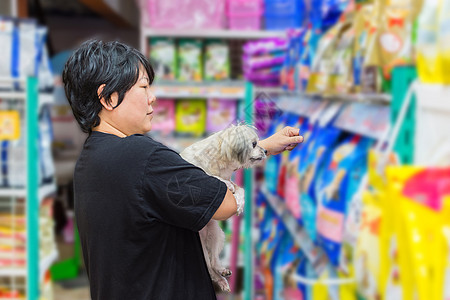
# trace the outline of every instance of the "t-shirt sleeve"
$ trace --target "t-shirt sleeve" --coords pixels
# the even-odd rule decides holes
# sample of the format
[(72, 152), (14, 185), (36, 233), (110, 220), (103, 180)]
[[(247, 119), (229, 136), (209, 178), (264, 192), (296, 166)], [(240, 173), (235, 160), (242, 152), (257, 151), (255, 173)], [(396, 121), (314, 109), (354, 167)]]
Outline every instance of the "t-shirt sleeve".
[(148, 204), (152, 214), (161, 221), (172, 225), (189, 229), (195, 231), (201, 230), (210, 220), (221, 204), (225, 196), (227, 188), (225, 183), (213, 177), (208, 175), (201, 169), (185, 161), (180, 155), (166, 147), (158, 147), (150, 156), (147, 165), (143, 181), (144, 191), (144, 199)]

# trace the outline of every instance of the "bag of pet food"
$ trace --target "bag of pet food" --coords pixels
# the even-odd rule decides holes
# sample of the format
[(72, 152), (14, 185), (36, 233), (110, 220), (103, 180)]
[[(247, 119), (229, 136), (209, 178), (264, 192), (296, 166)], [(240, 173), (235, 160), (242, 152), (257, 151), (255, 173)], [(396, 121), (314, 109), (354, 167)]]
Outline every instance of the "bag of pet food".
[(358, 136), (352, 136), (338, 146), (331, 156), (326, 170), (325, 170), (319, 183), (320, 191), (317, 195), (318, 208), (317, 217), (317, 238), (318, 242), (324, 249), (333, 265), (338, 266), (343, 232), (343, 227), (347, 210), (347, 205), (356, 190), (352, 188), (352, 181), (360, 181), (365, 173), (367, 164), (367, 152), (372, 143), (371, 139), (365, 138)]
[[(288, 151), (284, 151), (284, 152), (280, 154), (281, 158), (280, 161), (280, 165), (277, 183), (277, 193), (280, 197), (284, 199), (285, 197), (284, 191), (285, 192), (284, 186), (285, 184), (287, 167), (289, 159), (289, 153)], [(288, 113), (285, 126), (289, 126), (297, 128), (299, 127), (299, 123), (302, 119), (300, 116), (292, 113)]]
[(204, 73), (205, 80), (224, 80), (230, 78), (230, 63), (229, 48), (227, 44), (221, 41), (210, 40), (206, 42), (205, 48), (205, 52)]
[[(281, 157), (279, 154), (274, 156), (270, 156), (266, 159), (265, 164), (264, 172), (265, 184), (269, 192), (276, 195), (278, 180), (279, 172)], [(280, 130), (284, 128), (287, 117), (287, 114), (281, 114), (278, 118), (274, 120), (272, 125), (267, 132), (267, 136), (269, 136)]]
[(267, 237), (262, 245), (261, 252), (262, 269), (264, 274), (266, 295), (268, 295), (268, 299), (272, 299), (274, 283), (275, 265), (276, 260), (274, 259), (275, 255), (281, 244), (281, 241), (286, 232), (285, 226), (278, 216), (274, 216), (270, 221), (270, 232), (265, 232), (266, 237)]
[(185, 39), (179, 40), (178, 49), (178, 80), (183, 81), (201, 81), (203, 78), (203, 72), (202, 45), (202, 40)]
[(407, 271), (409, 280), (404, 282), (403, 287), (404, 296), (432, 299), (443, 299), (442, 276), (442, 266), (445, 262), (447, 256), (439, 249), (445, 249), (445, 236), (443, 235), (441, 218), (445, 205), (449, 205), (443, 201), (450, 196), (450, 169), (425, 169), (418, 167), (392, 167), (387, 170), (391, 192), (400, 204), (400, 218), (403, 232), (399, 247), (401, 254), (406, 257), (401, 263), (401, 269)]
[(208, 99), (207, 104), (207, 121), (206, 130), (211, 133), (220, 131), (224, 129), (235, 122), (237, 115), (237, 108), (236, 101), (225, 99)]
[(171, 99), (158, 99), (154, 107), (154, 117), (152, 121), (152, 131), (157, 131), (161, 132), (166, 135), (172, 133), (175, 129), (175, 100)]
[(300, 197), (297, 198), (302, 210), (301, 220), (306, 231), (311, 239), (314, 241), (316, 240), (316, 212), (317, 205), (314, 188), (314, 181), (317, 175), (319, 169), (324, 163), (327, 157), (332, 150), (339, 136), (340, 132), (339, 130), (333, 127), (328, 127), (324, 128), (317, 128), (317, 133), (313, 141), (309, 145), (310, 150), (308, 151), (307, 155), (300, 165), (299, 169), (300, 179)]
[(291, 235), (285, 234), (282, 239), (278, 250), (275, 258), (274, 283), (274, 287), (273, 300), (286, 300), (285, 291), (289, 288), (295, 287), (293, 276), (300, 258), (299, 255), (301, 255), (300, 249), (296, 246), (293, 239)]
[(300, 145), (293, 149), (289, 155), (289, 160), (286, 172), (286, 176), (284, 188), (285, 190), (284, 192), (286, 205), (290, 212), (297, 220), (301, 220), (301, 206), (298, 200), (300, 196), (300, 178), (298, 170), (304, 158), (305, 153), (307, 152), (308, 146), (307, 144), (311, 143), (312, 137), (313, 127), (308, 121), (304, 121), (300, 127), (301, 134), (304, 138), (304, 142)]
[(336, 94), (347, 94), (352, 91), (354, 82), (353, 78), (352, 65), (353, 45), (355, 37), (355, 31), (353, 26), (349, 26), (342, 34), (336, 48), (336, 52), (334, 54), (334, 65), (331, 74), (329, 84), (327, 90), (329, 93)]
[(205, 133), (206, 119), (206, 101), (200, 100), (178, 100), (176, 104), (175, 118), (176, 122), (175, 126), (177, 133), (195, 136), (201, 136)]
[(176, 72), (178, 68), (177, 67), (177, 53), (174, 39), (166, 38), (150, 38), (150, 51), (149, 56), (155, 71), (155, 76), (156, 80), (174, 80), (177, 76)]

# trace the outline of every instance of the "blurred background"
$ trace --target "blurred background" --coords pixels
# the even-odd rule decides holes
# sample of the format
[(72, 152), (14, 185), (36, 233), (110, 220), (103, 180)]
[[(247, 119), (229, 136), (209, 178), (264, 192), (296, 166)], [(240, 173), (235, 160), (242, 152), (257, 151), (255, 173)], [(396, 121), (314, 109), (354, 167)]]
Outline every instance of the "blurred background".
[(157, 73), (152, 88), (157, 98), (151, 136), (177, 151), (232, 124), (243, 121), (255, 125), (262, 139), (288, 125), (298, 127), (306, 140), (291, 152), (269, 157), (260, 167), (235, 173), (234, 181), (246, 189), (246, 205), (244, 214), (221, 223), (227, 238), (221, 261), (234, 272), (230, 279), (231, 294), (218, 293), (218, 299), (402, 300), (450, 300), (450, 75), (446, 71), (450, 65), (450, 0), (77, 0), (0, 0), (0, 299), (55, 300), (90, 299), (88, 281), (81, 257), (79, 240), (73, 215), (72, 172), (85, 139), (73, 116), (61, 83), (61, 74), (66, 60), (81, 43), (91, 38), (122, 41), (138, 49), (149, 58)]

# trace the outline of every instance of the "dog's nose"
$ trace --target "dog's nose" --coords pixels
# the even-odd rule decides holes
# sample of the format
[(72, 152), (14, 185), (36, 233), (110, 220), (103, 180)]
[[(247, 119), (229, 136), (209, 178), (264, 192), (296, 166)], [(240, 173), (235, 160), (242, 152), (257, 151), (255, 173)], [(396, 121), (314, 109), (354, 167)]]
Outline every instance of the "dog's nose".
[(264, 151), (264, 152), (266, 156), (268, 152), (265, 148)]

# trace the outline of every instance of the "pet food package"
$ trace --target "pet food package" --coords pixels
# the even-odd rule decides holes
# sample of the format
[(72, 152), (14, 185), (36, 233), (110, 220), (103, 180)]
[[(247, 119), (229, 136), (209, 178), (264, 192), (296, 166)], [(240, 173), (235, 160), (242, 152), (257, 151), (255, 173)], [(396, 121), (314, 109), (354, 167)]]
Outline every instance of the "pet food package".
[(179, 40), (178, 51), (178, 80), (183, 81), (201, 81), (203, 78), (203, 71), (202, 46), (202, 42), (199, 40), (185, 39)]
[(154, 117), (152, 121), (152, 131), (158, 131), (166, 135), (172, 133), (175, 129), (175, 100), (171, 99), (158, 99), (153, 107), (155, 112), (153, 113)]
[(206, 101), (202, 100), (196, 100), (178, 100), (176, 104), (175, 113), (175, 118), (176, 122), (175, 127), (177, 132), (181, 134), (185, 134), (195, 136), (201, 136), (205, 133), (206, 121)]
[(318, 243), (323, 247), (333, 265), (338, 266), (343, 233), (344, 223), (347, 210), (347, 205), (356, 190), (348, 188), (357, 185), (352, 183), (353, 180), (360, 182), (366, 171), (368, 148), (371, 146), (372, 140), (358, 136), (352, 136), (341, 144), (340, 144), (332, 154), (327, 164), (327, 168), (324, 172), (321, 179), (318, 183), (319, 184), (317, 222)]
[[(285, 197), (285, 193), (284, 195), (285, 190), (284, 185), (285, 187), (285, 182), (287, 169), (289, 157), (289, 151), (285, 151), (278, 156), (281, 156), (278, 176), (277, 185), (277, 194), (284, 199)], [(288, 113), (285, 126), (290, 126), (296, 128), (300, 127), (299, 126), (299, 122), (302, 120), (300, 116), (297, 115), (292, 113)]]
[[(439, 46), (439, 59), (437, 65), (431, 54), (431, 58), (429, 63), (432, 63), (431, 68), (433, 67), (437, 68), (439, 64), (443, 68), (433, 71), (437, 72), (441, 71), (441, 73), (437, 73), (438, 80), (445, 84), (450, 84), (450, 77), (446, 72), (442, 72), (442, 70), (447, 70), (450, 66), (450, 29), (448, 25), (450, 18), (450, 0), (442, 0), (441, 5), (439, 12), (439, 36), (438, 40)], [(432, 5), (436, 1), (424, 1), (424, 6)], [(442, 73), (442, 80), (438, 79)], [(419, 60), (418, 63), (418, 69), (419, 67)], [(430, 44), (429, 47), (433, 47)], [(419, 75), (420, 77), (420, 70)]]
[(285, 300), (285, 292), (289, 287), (294, 289), (293, 279), (292, 277), (294, 273), (298, 262), (300, 251), (298, 247), (297, 248), (292, 238), (289, 234), (285, 234), (282, 239), (280, 243), (279, 250), (275, 258), (274, 288), (273, 299), (276, 300)]
[(400, 237), (400, 254), (405, 257), (401, 263), (402, 272), (407, 274), (406, 280), (402, 282), (404, 297), (414, 297), (432, 299), (443, 299), (444, 287), (443, 281), (444, 273), (443, 266), (445, 266), (448, 255), (445, 251), (446, 245), (445, 235), (443, 231), (443, 216), (447, 215), (448, 204), (447, 200), (450, 194), (450, 169), (425, 169), (418, 167), (392, 167), (387, 169), (391, 195), (397, 198), (401, 206), (400, 217), (403, 233)]
[(39, 182), (44, 183), (52, 183), (55, 172), (55, 168), (52, 155), (53, 130), (51, 118), (51, 112), (49, 106), (45, 106), (41, 109), (41, 113), (39, 119), (39, 156), (40, 170), (39, 174), (40, 178)]
[(362, 6), (360, 10), (356, 13), (355, 18), (353, 25), (355, 37), (353, 47), (353, 58), (352, 62), (353, 74), (353, 83), (355, 92), (361, 92), (361, 83), (362, 69), (364, 64), (364, 60), (367, 49), (368, 44), (368, 34), (371, 15), (374, 11), (374, 7), (371, 3), (366, 5)]
[(368, 300), (372, 300), (381, 299), (381, 290), (379, 281), (380, 275), (381, 258), (380, 256), (381, 224), (383, 221), (383, 216), (380, 199), (369, 191), (365, 191), (363, 195), (363, 207), (361, 215), (361, 223), (355, 251), (355, 276), (358, 288), (358, 295)]
[(336, 51), (333, 56), (335, 62), (331, 73), (329, 85), (327, 90), (331, 93), (342, 94), (346, 94), (352, 91), (353, 86), (354, 82), (352, 68), (352, 63), (353, 45), (355, 37), (355, 31), (352, 25), (348, 27), (342, 34), (340, 39), (336, 47)]
[(227, 44), (221, 41), (210, 40), (206, 42), (205, 48), (204, 77), (205, 80), (224, 80), (230, 78), (230, 63), (229, 56), (230, 58), (229, 48)]
[(286, 206), (290, 211), (293, 216), (299, 221), (301, 217), (301, 208), (300, 204), (298, 200), (300, 196), (300, 177), (298, 171), (299, 166), (300, 166), (307, 148), (306, 142), (307, 144), (310, 140), (310, 138), (312, 131), (312, 127), (306, 119), (301, 118), (301, 123), (299, 127), (301, 134), (304, 138), (304, 142), (300, 145), (293, 149), (289, 155), (286, 173), (286, 177), (284, 187), (284, 191)]
[(14, 30), (14, 24), (13, 20), (8, 18), (0, 17), (0, 43), (3, 47), (0, 47), (0, 76), (4, 77), (8, 77), (12, 75), (12, 62), (17, 60), (17, 52), (13, 51)]
[(439, 13), (441, 0), (427, 0), (424, 4), (420, 15), (418, 19), (418, 26), (416, 47), (417, 49), (417, 69), (420, 80), (425, 83), (442, 83), (443, 75), (443, 66), (439, 59), (439, 20), (437, 17)]
[[(276, 155), (274, 156), (270, 156), (266, 159), (265, 164), (264, 172), (265, 184), (268, 191), (273, 194), (276, 194), (277, 190), (278, 179), (281, 159), (281, 155)], [(285, 125), (287, 118), (287, 114), (281, 114), (277, 119), (273, 120), (273, 122), (267, 133), (267, 137), (281, 130), (285, 127)]]
[(206, 130), (209, 132), (217, 132), (224, 129), (235, 122), (237, 115), (237, 104), (235, 100), (221, 99), (208, 99), (207, 104), (207, 121)]
[(316, 128), (317, 133), (313, 141), (309, 144), (308, 148), (310, 148), (306, 157), (299, 166), (299, 173), (301, 177), (300, 182), (301, 189), (298, 201), (302, 209), (302, 214), (301, 219), (304, 227), (310, 238), (314, 241), (316, 240), (316, 228), (317, 206), (316, 197), (314, 187), (318, 172), (318, 170), (322, 167), (333, 148), (335, 143), (339, 137), (340, 131), (333, 127), (329, 127), (325, 128)]
[(177, 66), (177, 54), (175, 42), (173, 39), (165, 38), (150, 38), (150, 54), (149, 56), (153, 67), (155, 71), (155, 75), (157, 80), (175, 80), (176, 76)]

